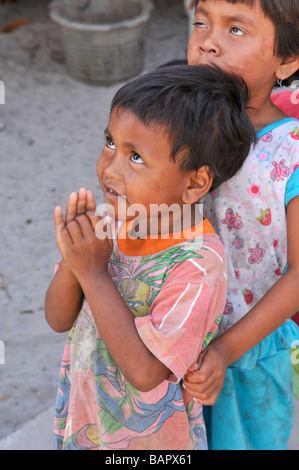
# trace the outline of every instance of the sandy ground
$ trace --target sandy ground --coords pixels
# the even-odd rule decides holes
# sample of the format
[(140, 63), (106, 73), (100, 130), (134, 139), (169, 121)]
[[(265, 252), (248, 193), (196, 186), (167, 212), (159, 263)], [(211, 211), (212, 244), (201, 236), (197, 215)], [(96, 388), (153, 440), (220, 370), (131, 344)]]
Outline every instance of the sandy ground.
[[(103, 201), (95, 171), (95, 165), (103, 144), (103, 131), (106, 126), (110, 101), (120, 84), (109, 87), (91, 87), (69, 78), (64, 61), (58, 27), (50, 21), (47, 8), (49, 2), (45, 0), (21, 0), (7, 9), (0, 5), (0, 26), (15, 19), (28, 18), (31, 24), (21, 27), (12, 33), (0, 35), (0, 79), (5, 85), (5, 105), (0, 105), (0, 197), (2, 201), (0, 215), (1, 236), (0, 255), (0, 346), (5, 345), (5, 364), (0, 366), (0, 448), (9, 448), (9, 441), (2, 440), (13, 432), (13, 448), (22, 448), (21, 441), (26, 436), (27, 448), (44, 448), (39, 443), (44, 429), (50, 430), (51, 410), (54, 406), (59, 369), (65, 336), (52, 332), (44, 318), (44, 298), (55, 264), (59, 257), (55, 241), (52, 211), (57, 204), (64, 206), (69, 193), (84, 186), (94, 191), (97, 203)], [(146, 41), (145, 70), (149, 70), (169, 60), (186, 58), (188, 23), (182, 0), (155, 0), (153, 14), (147, 30)], [(292, 448), (299, 448), (296, 441)]]
[[(20, 0), (6, 11), (2, 6), (0, 23), (26, 17), (32, 22), (12, 33), (0, 35), (0, 79), (5, 83), (5, 105), (0, 105), (0, 196), (1, 200), (0, 223), (1, 228), (0, 265), (1, 284), (0, 295), (1, 316), (0, 323), (0, 340), (5, 344), (5, 365), (0, 365), (0, 439), (8, 434), (55, 402), (56, 388), (65, 335), (60, 335), (51, 331), (44, 319), (44, 297), (59, 254), (56, 247), (52, 213), (57, 204), (65, 205), (68, 195), (83, 186), (94, 190), (97, 203), (103, 202), (95, 171), (96, 162), (103, 145), (103, 132), (106, 126), (110, 101), (120, 84), (109, 87), (93, 87), (77, 82), (68, 76), (63, 59), (58, 27), (49, 20), (47, 7), (48, 1)], [(150, 70), (166, 61), (186, 57), (187, 37), (187, 18), (180, 0), (156, 1), (146, 39), (145, 70)]]

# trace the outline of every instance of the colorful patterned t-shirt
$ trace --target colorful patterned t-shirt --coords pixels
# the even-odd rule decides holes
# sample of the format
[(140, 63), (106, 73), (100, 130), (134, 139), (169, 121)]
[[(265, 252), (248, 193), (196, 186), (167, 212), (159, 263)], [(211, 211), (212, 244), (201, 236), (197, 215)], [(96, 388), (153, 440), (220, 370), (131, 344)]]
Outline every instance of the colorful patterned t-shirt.
[[(219, 330), (220, 334), (241, 319), (266, 293), (282, 275), (287, 262), (287, 225), (285, 199), (287, 185), (299, 165), (299, 121), (288, 118), (263, 128), (258, 134), (258, 142), (251, 150), (241, 170), (232, 178), (203, 199), (204, 215), (208, 217), (224, 245), (227, 254), (228, 266), (228, 293), (226, 306)], [(299, 184), (297, 188), (293, 187), (288, 199), (299, 195)], [(283, 339), (279, 339), (280, 344), (277, 348), (285, 348)]]
[(194, 235), (177, 240), (117, 240), (109, 265), (109, 272), (127, 305), (135, 317), (135, 324), (140, 337), (149, 350), (171, 370), (169, 378), (149, 392), (141, 392), (133, 388), (126, 380), (110, 355), (98, 331), (91, 311), (85, 299), (80, 313), (67, 339), (62, 364), (57, 397), (55, 423), (55, 449), (142, 450), (207, 449), (206, 436), (201, 405), (186, 393), (182, 387), (181, 380), (187, 371), (194, 369), (198, 355), (215, 336), (225, 304), (226, 294), (226, 262), (222, 244), (208, 221), (204, 220)]

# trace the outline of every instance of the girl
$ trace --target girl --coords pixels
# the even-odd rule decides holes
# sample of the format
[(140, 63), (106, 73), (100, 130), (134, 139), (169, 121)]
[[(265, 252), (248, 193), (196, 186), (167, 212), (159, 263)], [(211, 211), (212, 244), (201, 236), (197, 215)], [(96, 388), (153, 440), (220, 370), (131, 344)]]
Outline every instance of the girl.
[(196, 2), (195, 23), (189, 45), (188, 58), (189, 64), (215, 64), (240, 76), (246, 81), (251, 93), (249, 115), (258, 133), (258, 143), (251, 151), (241, 171), (233, 178), (205, 198), (206, 213), (225, 246), (228, 256), (228, 295), (219, 337), (207, 348), (200, 370), (188, 375), (185, 380), (186, 389), (203, 404), (211, 406), (205, 409), (210, 449), (286, 449), (293, 422), (292, 366), (289, 349), (299, 337), (299, 328), (290, 319), (299, 308), (299, 247), (298, 243), (299, 221), (299, 151), (299, 122), (287, 116), (272, 103), (270, 95), (277, 80), (280, 84), (291, 77), (299, 69), (299, 15), (298, 2), (290, 0), (203, 0)]

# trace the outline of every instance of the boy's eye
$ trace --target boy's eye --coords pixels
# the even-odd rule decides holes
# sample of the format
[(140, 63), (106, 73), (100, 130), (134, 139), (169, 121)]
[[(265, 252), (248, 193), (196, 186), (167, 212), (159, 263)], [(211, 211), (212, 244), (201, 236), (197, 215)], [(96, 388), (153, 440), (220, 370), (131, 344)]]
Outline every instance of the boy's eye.
[(133, 161), (135, 163), (140, 164), (144, 163), (144, 161), (141, 156), (136, 153), (134, 153), (131, 157), (131, 161)]
[(106, 144), (108, 148), (115, 150), (115, 145), (113, 140), (109, 137), (107, 137), (106, 140), (107, 143)]
[(240, 28), (236, 27), (232, 27), (231, 30), (232, 33), (237, 36), (241, 36), (245, 34), (244, 33)]

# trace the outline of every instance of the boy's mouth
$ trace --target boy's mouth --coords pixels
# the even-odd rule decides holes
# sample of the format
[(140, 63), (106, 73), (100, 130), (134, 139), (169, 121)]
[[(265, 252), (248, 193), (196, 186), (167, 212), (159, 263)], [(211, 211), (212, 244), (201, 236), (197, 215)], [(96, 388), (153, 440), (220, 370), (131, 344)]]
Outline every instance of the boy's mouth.
[(122, 197), (120, 194), (111, 187), (104, 184), (103, 183), (105, 196), (106, 197), (109, 199), (114, 200), (118, 198)]
[(119, 194), (117, 192), (110, 188), (107, 188), (107, 190), (108, 192), (117, 196), (119, 196)]

